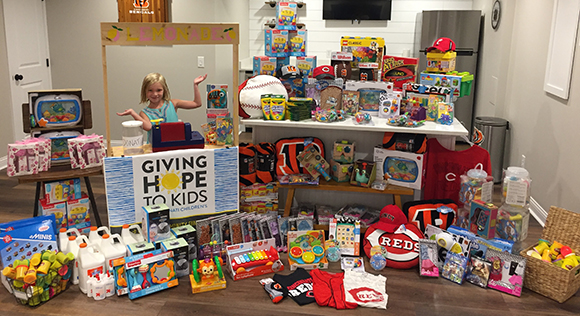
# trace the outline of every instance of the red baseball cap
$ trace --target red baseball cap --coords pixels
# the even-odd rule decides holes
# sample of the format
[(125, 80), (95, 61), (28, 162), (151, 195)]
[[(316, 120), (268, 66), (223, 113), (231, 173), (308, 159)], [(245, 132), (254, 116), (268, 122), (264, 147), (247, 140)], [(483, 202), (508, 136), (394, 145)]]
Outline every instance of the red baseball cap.
[(431, 47), (427, 48), (427, 52), (429, 52), (435, 49), (437, 49), (443, 52), (451, 51), (455, 51), (456, 47), (454, 42), (451, 39), (444, 37), (437, 39)]
[(381, 210), (380, 215), (379, 221), (370, 227), (384, 231), (388, 233), (394, 233), (402, 224), (406, 224), (408, 222), (407, 218), (403, 212), (398, 206), (394, 205), (387, 205)]
[(318, 80), (325, 79), (335, 79), (334, 69), (335, 68), (329, 65), (323, 65), (315, 68), (314, 67), (313, 73), (313, 77)]

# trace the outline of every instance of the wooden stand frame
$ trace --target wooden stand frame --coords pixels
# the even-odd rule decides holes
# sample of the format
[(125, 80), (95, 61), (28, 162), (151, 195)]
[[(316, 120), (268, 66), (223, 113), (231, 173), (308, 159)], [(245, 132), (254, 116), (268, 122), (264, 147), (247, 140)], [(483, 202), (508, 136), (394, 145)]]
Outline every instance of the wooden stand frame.
[[(233, 59), (233, 85), (237, 90), (239, 71), (239, 23), (169, 23), (101, 22), (101, 34), (104, 96), (106, 119), (107, 155), (112, 156), (110, 128), (110, 119), (106, 55), (106, 47), (112, 45), (124, 46), (171, 45), (232, 45)], [(234, 147), (239, 145), (239, 113), (237, 96), (233, 98)]]

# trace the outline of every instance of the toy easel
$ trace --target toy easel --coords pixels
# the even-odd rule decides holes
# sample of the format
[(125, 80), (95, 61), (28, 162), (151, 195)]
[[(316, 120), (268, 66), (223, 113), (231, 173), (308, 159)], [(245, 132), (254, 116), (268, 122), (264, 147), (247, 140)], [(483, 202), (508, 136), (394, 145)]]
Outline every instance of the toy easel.
[[(101, 35), (104, 93), (106, 121), (107, 155), (112, 156), (110, 128), (110, 118), (107, 74), (106, 47), (110, 45), (126, 46), (169, 45), (221, 45), (228, 44), (232, 45), (233, 65), (232, 74), (234, 87), (238, 87), (239, 43), (239, 23), (169, 23), (101, 22)], [(234, 147), (239, 145), (239, 127), (238, 100), (234, 96), (233, 101), (234, 137)]]

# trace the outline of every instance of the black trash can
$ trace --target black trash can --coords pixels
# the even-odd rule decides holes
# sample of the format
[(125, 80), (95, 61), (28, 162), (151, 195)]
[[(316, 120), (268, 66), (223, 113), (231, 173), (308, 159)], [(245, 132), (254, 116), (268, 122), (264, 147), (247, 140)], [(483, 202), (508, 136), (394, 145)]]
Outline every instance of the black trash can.
[(489, 117), (481, 116), (474, 119), (474, 127), (472, 137), (472, 142), (480, 146), (488, 151), (490, 155), (492, 167), (492, 175), (496, 184), (501, 181), (503, 169), (504, 150), (505, 144), (506, 132), (509, 127), (509, 122), (504, 119), (496, 117)]

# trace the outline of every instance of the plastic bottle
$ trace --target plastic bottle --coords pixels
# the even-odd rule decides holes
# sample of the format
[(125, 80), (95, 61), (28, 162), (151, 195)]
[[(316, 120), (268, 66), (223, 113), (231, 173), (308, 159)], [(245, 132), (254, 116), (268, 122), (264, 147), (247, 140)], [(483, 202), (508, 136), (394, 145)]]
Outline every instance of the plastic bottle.
[(87, 292), (87, 282), (90, 276), (95, 276), (101, 274), (105, 272), (105, 258), (102, 254), (95, 252), (90, 252), (87, 244), (82, 242), (79, 246), (79, 254), (78, 258), (79, 268), (79, 287), (81, 291), (86, 294)]
[(94, 293), (96, 279), (94, 277), (90, 277), (87, 281), (87, 293), (86, 291), (87, 297), (93, 297)]
[(114, 276), (111, 272), (107, 272), (107, 276), (105, 279), (105, 296), (108, 297), (115, 295), (115, 283)]
[(96, 275), (96, 280), (94, 283), (93, 298), (96, 300), (102, 300), (106, 298), (105, 289), (105, 283), (103, 279), (104, 274), (99, 274), (101, 275)]
[(69, 241), (66, 228), (60, 228), (59, 233), (59, 250), (66, 253), (68, 248), (68, 241)]
[(75, 261), (73, 265), (73, 284), (79, 284), (78, 256), (79, 252), (79, 244), (82, 242), (88, 243), (88, 240), (86, 236), (82, 235), (78, 237), (76, 236), (69, 236), (68, 239), (67, 253), (72, 253), (75, 257)]
[[(139, 242), (143, 242), (144, 238), (142, 233), (141, 226), (139, 225), (134, 224), (134, 225), (125, 224), (122, 229), (121, 236), (125, 245), (127, 245)], [(132, 233), (131, 230), (134, 229), (138, 231), (138, 233)]]
[[(106, 261), (106, 266), (107, 270), (113, 270), (112, 262), (114, 259), (123, 258), (126, 254), (126, 249), (125, 245), (122, 240), (120, 235), (116, 234), (110, 236), (107, 234), (102, 235), (102, 241), (99, 250), (104, 256)], [(119, 242), (114, 242), (116, 238)]]
[(99, 232), (103, 231), (103, 234), (109, 234), (110, 236), (110, 232), (108, 228), (104, 226), (101, 227), (91, 226), (89, 236), (89, 240), (91, 244), (101, 245), (102, 237), (99, 233)]

